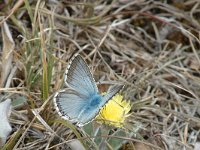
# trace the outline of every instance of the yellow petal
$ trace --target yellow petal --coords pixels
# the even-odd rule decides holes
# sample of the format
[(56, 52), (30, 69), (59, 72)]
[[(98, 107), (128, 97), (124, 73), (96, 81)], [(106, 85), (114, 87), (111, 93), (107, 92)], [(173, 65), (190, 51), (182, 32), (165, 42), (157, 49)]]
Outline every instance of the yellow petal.
[(126, 117), (130, 116), (126, 114), (128, 114), (131, 108), (130, 102), (123, 100), (123, 96), (119, 94), (118, 94), (112, 98), (103, 108), (100, 112), (99, 114), (96, 118), (98, 121), (108, 125), (112, 125), (116, 127), (122, 127), (126, 118)]

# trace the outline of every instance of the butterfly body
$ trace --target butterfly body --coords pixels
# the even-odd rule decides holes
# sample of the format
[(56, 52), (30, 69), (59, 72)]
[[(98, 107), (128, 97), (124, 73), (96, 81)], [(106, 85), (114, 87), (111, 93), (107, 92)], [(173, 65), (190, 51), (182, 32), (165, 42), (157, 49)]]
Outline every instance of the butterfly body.
[(100, 95), (97, 87), (90, 71), (89, 68), (83, 58), (79, 55), (75, 55), (75, 56), (70, 63), (65, 73), (65, 81), (66, 85), (70, 88), (62, 90), (56, 93), (54, 97), (54, 104), (60, 116), (65, 119), (74, 122), (79, 126), (82, 126), (93, 120), (100, 110), (106, 103), (106, 102), (114, 96), (122, 87), (120, 84), (120, 86), (116, 86), (108, 91), (106, 95), (102, 96)]
[(98, 94), (94, 94), (94, 96), (93, 94), (89, 100), (89, 104), (88, 106), (89, 108), (92, 107), (98, 107), (102, 100), (102, 97)]

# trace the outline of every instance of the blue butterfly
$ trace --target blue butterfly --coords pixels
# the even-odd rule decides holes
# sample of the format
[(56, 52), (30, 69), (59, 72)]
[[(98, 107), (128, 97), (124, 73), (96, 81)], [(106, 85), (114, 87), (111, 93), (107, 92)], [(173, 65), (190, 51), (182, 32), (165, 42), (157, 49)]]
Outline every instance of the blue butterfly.
[(99, 93), (97, 86), (93, 77), (86, 62), (84, 60), (80, 55), (75, 55), (72, 59), (65, 73), (65, 79), (64, 79), (66, 84), (69, 88), (60, 91), (55, 94), (54, 99), (54, 104), (56, 109), (61, 117), (74, 123), (80, 127), (88, 123), (93, 120), (100, 110), (107, 102), (109, 100), (117, 93), (120, 91), (123, 86), (122, 85), (118, 85), (114, 86), (108, 90), (107, 94), (103, 96)]

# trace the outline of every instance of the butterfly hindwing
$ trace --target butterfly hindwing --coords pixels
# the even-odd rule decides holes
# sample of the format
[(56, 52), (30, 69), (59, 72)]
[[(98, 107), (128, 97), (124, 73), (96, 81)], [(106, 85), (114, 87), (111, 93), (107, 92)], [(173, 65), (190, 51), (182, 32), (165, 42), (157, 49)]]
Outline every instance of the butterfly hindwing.
[[(95, 118), (100, 109), (100, 104), (102, 100), (102, 96), (101, 96), (97, 94), (92, 96), (88, 99), (89, 98), (84, 96), (86, 95), (80, 95), (82, 94), (78, 93), (72, 89), (64, 89), (66, 90), (62, 90), (56, 93), (54, 97), (54, 104), (56, 107), (56, 109), (61, 117), (72, 122), (77, 122), (78, 127), (79, 126), (84, 126), (82, 125), (86, 124)], [(96, 102), (99, 101), (99, 103)]]
[(80, 118), (79, 116), (79, 122), (76, 124), (79, 126), (83, 126), (83, 125), (88, 123), (94, 119), (100, 110), (100, 107), (95, 107), (97, 108), (86, 110), (81, 116)]
[(54, 97), (54, 103), (58, 112), (59, 112), (59, 115), (65, 119), (72, 121), (78, 122), (78, 117), (82, 109), (83, 108), (84, 108), (87, 103), (87, 100), (85, 96), (83, 95), (81, 95), (75, 91), (70, 89), (64, 89), (66, 90), (62, 90), (57, 93), (56, 94)]

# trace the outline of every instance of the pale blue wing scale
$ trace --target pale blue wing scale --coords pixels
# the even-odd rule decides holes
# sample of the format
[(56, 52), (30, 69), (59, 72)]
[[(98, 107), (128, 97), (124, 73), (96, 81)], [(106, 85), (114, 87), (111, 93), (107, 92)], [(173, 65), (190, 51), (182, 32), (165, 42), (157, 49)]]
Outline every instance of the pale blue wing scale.
[(109, 88), (107, 93), (105, 93), (107, 94), (103, 96), (102, 101), (100, 105), (100, 107), (103, 107), (111, 98), (112, 100), (112, 97), (116, 95), (124, 86), (125, 85), (115, 85)]
[(63, 119), (78, 121), (78, 117), (82, 109), (86, 106), (87, 102), (87, 98), (83, 95), (81, 95), (75, 91), (70, 89), (66, 89), (68, 90), (63, 90), (58, 92), (54, 97), (54, 104), (61, 117), (65, 118)]
[(65, 77), (65, 81), (67, 85), (79, 93), (86, 96), (89, 96), (95, 93), (98, 93), (98, 89), (91, 73), (89, 69), (89, 68), (84, 60), (80, 55), (76, 55), (72, 60), (67, 70), (66, 69)]
[(94, 119), (98, 113), (100, 109), (100, 107), (96, 107), (92, 109), (89, 109), (84, 112), (79, 116), (77, 124), (78, 126), (82, 126), (88, 123)]
[(101, 109), (108, 101), (109, 100), (119, 92), (123, 87), (122, 85), (117, 85), (112, 87), (108, 90), (108, 91), (106, 95), (102, 97), (100, 104), (96, 107), (92, 108), (89, 107), (84, 110), (82, 114), (81, 112), (81, 116), (80, 114), (78, 119), (80, 121), (76, 124), (80, 126), (81, 126), (88, 123), (90, 121), (94, 119)]

